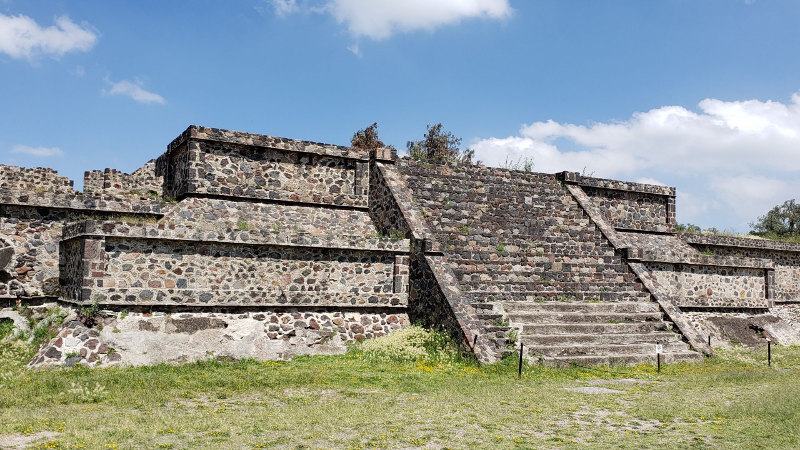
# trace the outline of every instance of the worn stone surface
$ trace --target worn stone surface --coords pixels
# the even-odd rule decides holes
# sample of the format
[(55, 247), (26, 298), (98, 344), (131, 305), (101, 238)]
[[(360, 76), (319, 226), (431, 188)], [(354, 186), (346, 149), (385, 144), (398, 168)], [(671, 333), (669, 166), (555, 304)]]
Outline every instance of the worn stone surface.
[(795, 307), (794, 311), (789, 311), (784, 307), (777, 307), (780, 309), (771, 308), (768, 313), (756, 314), (741, 312), (692, 312), (686, 313), (701, 334), (706, 337), (711, 336), (712, 346), (727, 347), (737, 345), (742, 345), (752, 347), (761, 347), (766, 346), (765, 338), (770, 338), (774, 344), (783, 345), (800, 345), (800, 321), (792, 322), (787, 315), (792, 313), (797, 314), (800, 310)]
[(332, 311), (307, 311), (291, 309), (283, 311), (264, 311), (240, 313), (213, 312), (203, 313), (186, 312), (163, 315), (132, 313), (106, 320), (102, 329), (88, 328), (76, 321), (68, 322), (55, 339), (43, 347), (28, 366), (32, 368), (67, 367), (76, 363), (91, 367), (145, 365), (161, 363), (179, 363), (218, 358), (270, 360), (290, 359), (294, 356), (308, 354), (336, 354), (345, 352), (347, 343), (388, 334), (409, 325), (408, 316), (404, 312), (392, 313), (367, 313)]
[(71, 367), (78, 364), (88, 367), (102, 367), (119, 365), (124, 363), (125, 358), (114, 346), (107, 343), (105, 338), (101, 336), (101, 331), (95, 328), (90, 328), (77, 320), (75, 315), (71, 315), (66, 321), (56, 336), (42, 347), (29, 363), (28, 367), (37, 369)]

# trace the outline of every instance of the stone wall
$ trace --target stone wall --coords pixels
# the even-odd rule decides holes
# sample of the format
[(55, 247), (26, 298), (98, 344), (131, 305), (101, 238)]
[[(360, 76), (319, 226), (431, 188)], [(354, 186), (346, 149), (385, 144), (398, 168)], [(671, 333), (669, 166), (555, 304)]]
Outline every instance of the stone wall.
[(669, 187), (587, 177), (573, 172), (565, 172), (560, 175), (565, 182), (579, 185), (598, 207), (607, 221), (617, 229), (656, 232), (662, 233), (674, 231), (675, 218), (675, 188)]
[(367, 207), (368, 168), (369, 152), (344, 147), (192, 126), (170, 145), (167, 152), (157, 162), (157, 174), (165, 176), (165, 193), (176, 198), (192, 195), (208, 195), (358, 207)]
[(141, 200), (130, 198), (116, 198), (105, 196), (92, 196), (76, 193), (66, 196), (49, 196), (43, 192), (41, 197), (10, 197), (0, 198), (0, 239), (4, 240), (12, 249), (8, 271), (14, 275), (17, 294), (23, 297), (57, 297), (59, 293), (59, 242), (61, 238), (64, 224), (78, 220), (112, 218), (128, 220), (155, 220), (164, 205), (151, 199)]
[(85, 172), (84, 179), (84, 192), (95, 194), (126, 195), (139, 193), (140, 194), (149, 194), (158, 196), (162, 195), (163, 187), (163, 176), (155, 176), (156, 166), (155, 160), (151, 160), (131, 174), (128, 174), (118, 170), (108, 168), (103, 171), (96, 170)]
[(68, 193), (73, 191), (73, 182), (67, 177), (58, 175), (57, 171), (47, 168), (26, 168), (15, 166), (0, 165), (0, 190), (6, 190), (36, 193), (45, 192), (52, 192)]
[(258, 230), (230, 230), (221, 241), (190, 229), (161, 230), (155, 226), (114, 223), (97, 224), (89, 222), (65, 228), (64, 242), (68, 249), (73, 241), (82, 242), (83, 252), (65, 252), (65, 256), (80, 257), (81, 262), (65, 260), (61, 271), (69, 276), (79, 275), (81, 279), (72, 279), (64, 284), (82, 287), (80, 297), (72, 300), (81, 303), (132, 305), (246, 306), (263, 305), (294, 305), (342, 307), (404, 307), (407, 302), (407, 281), (397, 277), (408, 273), (407, 241), (373, 239), (301, 240), (297, 237), (270, 231), (265, 235)]
[(767, 276), (764, 269), (741, 267), (727, 267), (661, 263), (645, 263), (646, 268), (668, 295), (681, 307), (753, 308), (767, 308), (771, 305), (767, 298)]
[(754, 239), (718, 236), (684, 234), (679, 237), (699, 251), (709, 253), (723, 257), (749, 258), (760, 259), (770, 262), (774, 269), (774, 302), (795, 302), (800, 301), (800, 244)]

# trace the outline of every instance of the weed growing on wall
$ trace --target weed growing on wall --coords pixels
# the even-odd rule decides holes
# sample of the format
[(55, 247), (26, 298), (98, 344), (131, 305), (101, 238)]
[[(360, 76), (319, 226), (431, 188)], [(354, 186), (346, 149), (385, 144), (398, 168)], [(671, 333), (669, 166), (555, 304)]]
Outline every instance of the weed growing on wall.
[(21, 313), (27, 317), (29, 329), (31, 330), (27, 333), (20, 333), (18, 339), (24, 341), (28, 341), (37, 347), (55, 337), (58, 326), (62, 324), (69, 312), (57, 306), (48, 311), (44, 317), (36, 318), (28, 309), (23, 309)]
[(13, 320), (6, 318), (0, 320), (0, 341), (1, 341), (12, 334), (14, 328), (14, 324)]

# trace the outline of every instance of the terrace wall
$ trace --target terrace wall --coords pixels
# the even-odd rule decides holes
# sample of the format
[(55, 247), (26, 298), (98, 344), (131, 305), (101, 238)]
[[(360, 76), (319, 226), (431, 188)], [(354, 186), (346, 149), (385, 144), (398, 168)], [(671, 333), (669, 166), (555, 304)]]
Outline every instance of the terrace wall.
[(606, 220), (617, 229), (664, 233), (674, 231), (675, 217), (675, 189), (670, 187), (627, 182), (589, 177), (585, 177), (573, 172), (564, 172), (564, 181), (581, 186), (584, 191), (601, 211)]
[(118, 170), (108, 168), (102, 171), (97, 170), (85, 172), (84, 179), (84, 192), (95, 194), (126, 195), (134, 193), (155, 195), (160, 196), (163, 191), (163, 176), (155, 176), (156, 166), (155, 160), (150, 160), (143, 166), (132, 173), (128, 174)]

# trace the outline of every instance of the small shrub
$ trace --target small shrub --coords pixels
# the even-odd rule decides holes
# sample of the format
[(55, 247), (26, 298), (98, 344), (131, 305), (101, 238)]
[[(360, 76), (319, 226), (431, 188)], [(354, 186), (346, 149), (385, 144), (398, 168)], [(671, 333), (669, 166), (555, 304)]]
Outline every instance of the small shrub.
[(517, 161), (511, 160), (507, 155), (505, 162), (501, 167), (507, 170), (521, 171), (528, 172), (532, 172), (535, 165), (532, 158), (528, 157), (520, 157)]
[(450, 362), (461, 360), (461, 354), (457, 346), (445, 332), (427, 330), (419, 326), (414, 325), (383, 336), (361, 342), (354, 350), (362, 352), (366, 356), (382, 360), (402, 362), (415, 361)]
[(513, 328), (509, 330), (508, 337), (508, 346), (510, 347), (514, 347), (516, 343), (519, 336), (519, 333), (517, 329)]
[(427, 131), (422, 141), (407, 141), (407, 150), (412, 159), (425, 163), (441, 165), (469, 165), (473, 164), (474, 150), (468, 149), (460, 150), (461, 138), (457, 137), (450, 132), (443, 131), (441, 122), (436, 124), (427, 126)]
[(84, 384), (80, 382), (71, 382), (71, 388), (60, 394), (61, 398), (66, 402), (77, 403), (95, 403), (99, 402), (108, 396), (109, 392), (99, 382), (95, 382), (94, 387), (91, 387), (90, 383)]
[(495, 320), (493, 324), (495, 326), (501, 327), (508, 326), (509, 324), (509, 322), (500, 318), (499, 318)]
[(507, 252), (507, 250), (504, 245), (501, 244), (497, 246), (496, 249), (497, 252), (503, 253)]
[(14, 323), (12, 319), (6, 318), (2, 318), (4, 319), (0, 319), (0, 340), (2, 340), (9, 336), (13, 333)]
[(239, 220), (236, 225), (238, 230), (247, 231), (245, 230), (250, 230), (250, 226), (248, 222), (241, 220)]
[(88, 327), (92, 327), (96, 324), (99, 313), (99, 304), (96, 302), (94, 302), (90, 305), (85, 305), (80, 307), (78, 311), (78, 320)]

